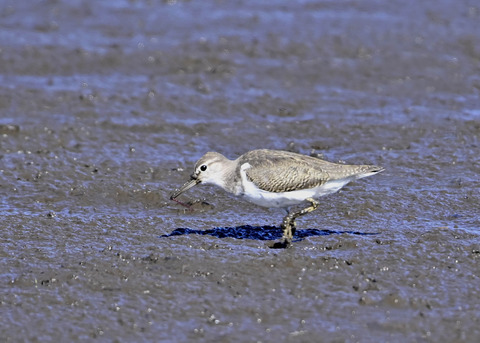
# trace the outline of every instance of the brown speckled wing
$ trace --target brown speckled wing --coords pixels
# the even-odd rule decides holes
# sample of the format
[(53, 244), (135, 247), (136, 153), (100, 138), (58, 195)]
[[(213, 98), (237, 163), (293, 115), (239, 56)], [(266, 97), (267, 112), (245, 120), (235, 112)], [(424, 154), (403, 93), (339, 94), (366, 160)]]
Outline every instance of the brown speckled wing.
[(247, 162), (252, 166), (246, 170), (247, 178), (259, 188), (266, 191), (273, 192), (285, 192), (311, 188), (319, 186), (325, 183), (330, 177), (327, 171), (331, 163), (311, 157), (297, 154), (267, 150), (254, 150), (242, 156), (242, 158), (239, 162), (239, 167)]
[(346, 179), (352, 180), (366, 176), (369, 173), (377, 173), (384, 169), (378, 166), (362, 165), (346, 165), (333, 163), (309, 156), (283, 151), (261, 149), (263, 150), (253, 150), (241, 156), (238, 162), (238, 170), (244, 163), (248, 163), (252, 166), (246, 172), (247, 178), (259, 188), (266, 191), (273, 192), (285, 192), (313, 188), (322, 185), (331, 180)]

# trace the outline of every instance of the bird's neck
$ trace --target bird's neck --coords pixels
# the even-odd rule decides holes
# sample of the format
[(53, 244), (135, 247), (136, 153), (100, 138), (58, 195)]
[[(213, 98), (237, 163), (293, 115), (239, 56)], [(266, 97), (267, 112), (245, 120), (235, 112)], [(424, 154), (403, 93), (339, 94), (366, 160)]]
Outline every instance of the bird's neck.
[(238, 193), (237, 187), (236, 176), (236, 165), (237, 165), (236, 161), (231, 160), (227, 159), (222, 163), (222, 168), (218, 178), (215, 183), (218, 186), (224, 189), (225, 191), (236, 194)]

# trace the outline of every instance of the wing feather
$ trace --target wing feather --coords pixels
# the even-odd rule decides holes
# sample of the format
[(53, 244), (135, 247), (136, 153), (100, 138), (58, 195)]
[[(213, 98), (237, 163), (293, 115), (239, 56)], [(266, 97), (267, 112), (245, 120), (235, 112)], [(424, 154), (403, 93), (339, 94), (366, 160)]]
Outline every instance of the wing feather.
[(246, 175), (249, 181), (253, 182), (257, 187), (263, 190), (275, 193), (306, 189), (317, 187), (322, 185), (329, 181), (340, 179), (354, 179), (364, 177), (368, 173), (380, 171), (384, 169), (376, 166), (362, 165), (350, 165), (338, 164), (322, 160), (314, 157), (283, 151), (262, 149), (250, 151), (239, 158), (238, 169), (244, 164), (249, 163), (251, 167), (246, 170)]
[(251, 166), (246, 172), (247, 178), (259, 188), (266, 191), (273, 192), (284, 192), (312, 188), (322, 185), (329, 179), (328, 167), (323, 170), (322, 165), (331, 163), (310, 157), (292, 153), (286, 154), (284, 152), (278, 153), (277, 151), (263, 150), (263, 153), (259, 153), (259, 150), (255, 150), (243, 156), (245, 161), (240, 161), (239, 166), (248, 161)]

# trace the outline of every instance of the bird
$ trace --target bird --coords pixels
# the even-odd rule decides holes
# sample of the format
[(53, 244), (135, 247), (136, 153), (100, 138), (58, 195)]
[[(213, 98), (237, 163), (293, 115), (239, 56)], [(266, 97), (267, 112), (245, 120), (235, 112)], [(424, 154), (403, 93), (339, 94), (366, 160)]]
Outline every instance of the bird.
[[(207, 152), (196, 163), (189, 180), (170, 194), (170, 200), (176, 200), (180, 195), (198, 184), (210, 184), (220, 187), (225, 191), (260, 206), (270, 208), (283, 208), (287, 210), (287, 214), (284, 218), (281, 225), (283, 235), (280, 242), (275, 243), (272, 247), (285, 248), (290, 246), (296, 229), (296, 219), (319, 208), (318, 198), (337, 192), (349, 182), (382, 172), (385, 168), (374, 165), (351, 165), (334, 163), (315, 157), (282, 150), (259, 149), (246, 152), (233, 161), (218, 152)], [(303, 204), (307, 202), (308, 206), (296, 211), (290, 211), (291, 206)]]

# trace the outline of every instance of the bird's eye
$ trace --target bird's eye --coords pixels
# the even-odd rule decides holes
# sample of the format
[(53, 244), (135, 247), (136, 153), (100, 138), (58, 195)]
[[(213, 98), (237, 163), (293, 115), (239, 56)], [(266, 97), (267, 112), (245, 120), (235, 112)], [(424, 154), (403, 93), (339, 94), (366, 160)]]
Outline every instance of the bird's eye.
[(207, 165), (202, 165), (200, 168), (201, 171), (205, 171), (207, 169)]

